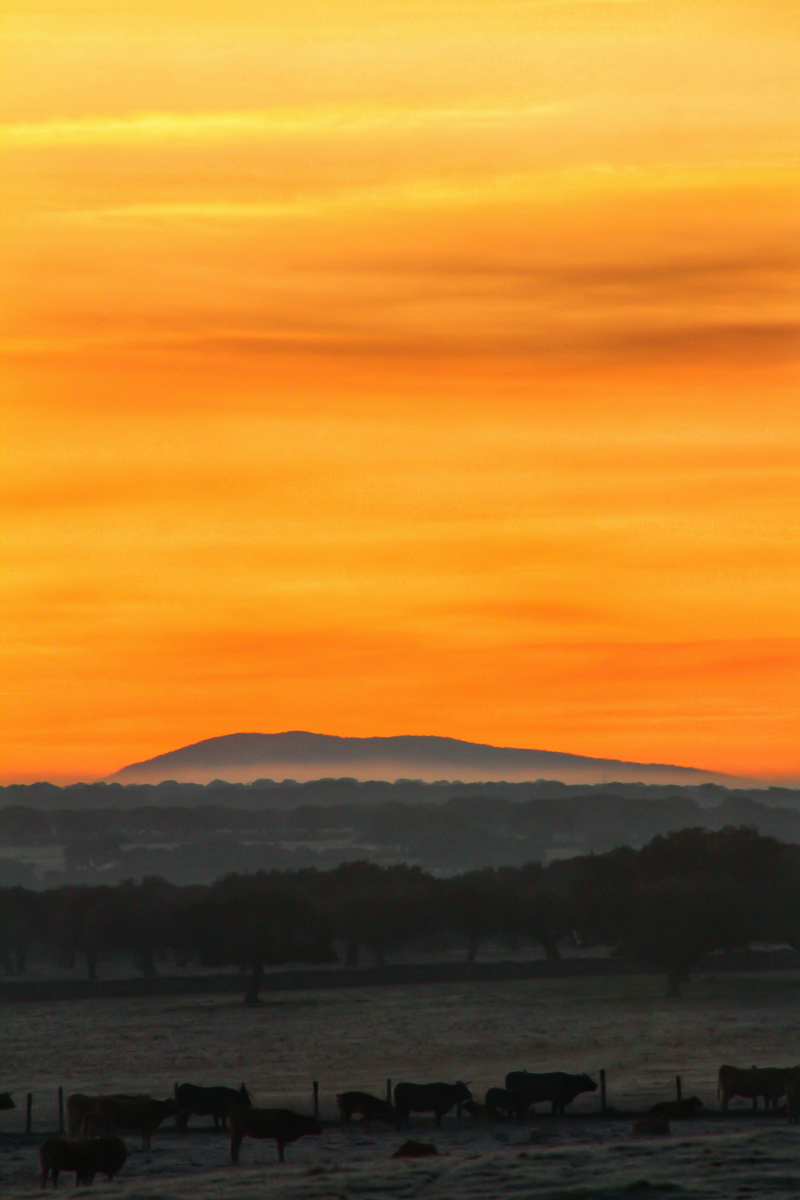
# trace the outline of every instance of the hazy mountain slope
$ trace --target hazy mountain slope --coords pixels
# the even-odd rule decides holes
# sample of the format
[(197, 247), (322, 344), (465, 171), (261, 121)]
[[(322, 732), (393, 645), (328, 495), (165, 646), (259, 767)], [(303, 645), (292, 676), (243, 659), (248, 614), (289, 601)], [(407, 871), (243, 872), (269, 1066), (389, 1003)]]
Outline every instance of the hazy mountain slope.
[(531, 749), (497, 747), (442, 737), (418, 736), (347, 738), (297, 731), (274, 734), (240, 733), (208, 739), (125, 767), (110, 778), (120, 782), (156, 782), (167, 779), (207, 782), (215, 778), (248, 782), (260, 777), (308, 779), (330, 776), (350, 776), (358, 779), (411, 777), (423, 779), (496, 780), (532, 780), (544, 777), (573, 782), (633, 781), (688, 784), (706, 781), (732, 782), (730, 778), (713, 772), (664, 764), (642, 764)]

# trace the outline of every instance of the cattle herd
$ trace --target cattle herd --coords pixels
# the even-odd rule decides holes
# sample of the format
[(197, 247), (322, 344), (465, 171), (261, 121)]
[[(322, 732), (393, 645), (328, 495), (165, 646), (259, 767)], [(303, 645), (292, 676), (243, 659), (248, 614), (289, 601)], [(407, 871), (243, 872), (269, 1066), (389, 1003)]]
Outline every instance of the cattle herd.
[[(285, 1108), (254, 1108), (247, 1088), (203, 1087), (186, 1082), (176, 1089), (175, 1098), (160, 1100), (144, 1095), (91, 1096), (79, 1093), (67, 1097), (68, 1137), (47, 1137), (39, 1151), (42, 1187), (51, 1178), (56, 1187), (61, 1172), (74, 1172), (76, 1185), (90, 1185), (99, 1173), (112, 1180), (125, 1164), (129, 1152), (120, 1134), (135, 1133), (141, 1137), (143, 1150), (150, 1148), (151, 1136), (167, 1117), (175, 1117), (178, 1129), (185, 1132), (192, 1117), (212, 1117), (215, 1130), (230, 1127), (230, 1161), (237, 1164), (243, 1138), (270, 1139), (276, 1142), (279, 1161), (284, 1162), (285, 1147), (303, 1136), (322, 1134), (319, 1118)], [(362, 1090), (343, 1091), (335, 1096), (342, 1124), (348, 1128), (356, 1115), (366, 1128), (376, 1120), (408, 1130), (412, 1114), (433, 1114), (437, 1128), (454, 1107), (473, 1120), (494, 1122), (522, 1119), (542, 1104), (550, 1104), (553, 1114), (561, 1114), (580, 1094), (597, 1091), (597, 1085), (587, 1074), (511, 1072), (506, 1076), (504, 1088), (490, 1087), (482, 1104), (474, 1099), (466, 1083), (397, 1083), (392, 1102)], [(800, 1067), (743, 1069), (725, 1064), (718, 1072), (718, 1096), (724, 1114), (734, 1096), (752, 1100), (754, 1109), (762, 1099), (766, 1110), (777, 1111), (784, 1098), (789, 1122), (800, 1121)], [(693, 1117), (704, 1107), (697, 1097), (658, 1102), (633, 1127), (634, 1133), (659, 1134), (669, 1133), (669, 1121)], [(0, 1110), (15, 1107), (8, 1093), (0, 1093)], [(427, 1153), (436, 1149), (421, 1144)]]

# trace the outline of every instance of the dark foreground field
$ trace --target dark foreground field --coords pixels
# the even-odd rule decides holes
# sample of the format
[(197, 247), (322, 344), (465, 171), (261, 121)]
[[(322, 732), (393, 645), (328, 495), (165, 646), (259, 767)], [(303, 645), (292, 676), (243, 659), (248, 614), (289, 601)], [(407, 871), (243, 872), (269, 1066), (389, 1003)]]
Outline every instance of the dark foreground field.
[(800, 974), (785, 972), (698, 977), (679, 1002), (663, 999), (663, 979), (647, 976), (476, 983), (282, 994), (253, 1010), (225, 997), (93, 1000), (5, 1005), (0, 1036), (0, 1089), (11, 1088), (21, 1109), (0, 1115), (0, 1195), (14, 1197), (37, 1194), (36, 1149), (40, 1138), (23, 1136), (25, 1092), (34, 1093), (34, 1131), (55, 1129), (57, 1087), (70, 1091), (140, 1091), (170, 1096), (174, 1081), (247, 1083), (257, 1104), (312, 1108), (311, 1080), (319, 1079), (325, 1133), (288, 1147), (286, 1167), (278, 1167), (273, 1143), (245, 1141), (240, 1169), (229, 1166), (226, 1140), (197, 1119), (187, 1135), (176, 1134), (171, 1122), (153, 1137), (153, 1151), (143, 1153), (129, 1136), (129, 1163), (114, 1184), (96, 1183), (92, 1195), (115, 1194), (126, 1200), (186, 1200), (343, 1197), (556, 1197), (586, 1200), (616, 1197), (800, 1197), (800, 1132), (781, 1117), (754, 1116), (743, 1105), (726, 1121), (707, 1111), (696, 1121), (674, 1123), (671, 1138), (634, 1138), (629, 1119), (600, 1118), (598, 1094), (579, 1098), (572, 1117), (488, 1126), (447, 1118), (439, 1133), (425, 1117), (413, 1124), (412, 1135), (436, 1142), (441, 1158), (419, 1162), (393, 1161), (390, 1156), (404, 1138), (393, 1129), (347, 1134), (333, 1123), (336, 1091), (352, 1087), (382, 1092), (386, 1079), (466, 1079), (479, 1098), (511, 1068), (607, 1071), (610, 1103), (624, 1110), (645, 1110), (653, 1101), (674, 1096), (674, 1075), (682, 1074), (684, 1095), (698, 1094), (709, 1109), (716, 1109), (716, 1073), (720, 1063), (779, 1065), (800, 1062)]

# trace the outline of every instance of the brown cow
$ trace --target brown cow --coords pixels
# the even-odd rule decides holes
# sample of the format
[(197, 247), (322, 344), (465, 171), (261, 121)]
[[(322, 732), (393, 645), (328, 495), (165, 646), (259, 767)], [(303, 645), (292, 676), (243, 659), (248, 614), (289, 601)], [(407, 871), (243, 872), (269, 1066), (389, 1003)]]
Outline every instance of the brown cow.
[(106, 1137), (88, 1141), (74, 1141), (53, 1136), (40, 1145), (39, 1155), (42, 1189), (46, 1185), (48, 1174), (52, 1174), (53, 1184), (57, 1188), (60, 1171), (74, 1171), (76, 1175), (75, 1186), (92, 1184), (96, 1173), (104, 1173), (110, 1181), (121, 1169), (127, 1158), (127, 1149), (124, 1142), (118, 1137)]
[(284, 1163), (284, 1147), (306, 1135), (320, 1135), (323, 1128), (316, 1118), (300, 1114), (288, 1109), (261, 1109), (238, 1105), (232, 1108), (229, 1113), (229, 1121), (231, 1134), (230, 1147), (232, 1163), (238, 1163), (240, 1146), (244, 1137), (250, 1137), (260, 1139), (274, 1139), (277, 1143), (279, 1162)]
[(392, 1104), (368, 1093), (359, 1091), (349, 1091), (337, 1095), (336, 1099), (342, 1121), (345, 1125), (349, 1125), (354, 1114), (362, 1115), (365, 1128), (373, 1120), (379, 1120), (392, 1123), (396, 1122), (396, 1111)]
[(6, 1092), (2, 1092), (0, 1095), (0, 1111), (9, 1110), (16, 1108), (15, 1102), (14, 1102), (10, 1093)]
[(756, 1105), (759, 1097), (763, 1097), (766, 1110), (771, 1106), (777, 1110), (779, 1100), (786, 1094), (786, 1079), (790, 1068), (758, 1068), (742, 1069), (724, 1064), (719, 1070), (718, 1087), (718, 1096), (722, 1096), (722, 1111), (727, 1112), (730, 1099), (735, 1096), (753, 1099)]
[(174, 1099), (157, 1100), (147, 1096), (121, 1099), (116, 1097), (98, 1098), (94, 1111), (98, 1117), (108, 1122), (108, 1128), (133, 1131), (140, 1133), (142, 1138), (142, 1149), (151, 1149), (151, 1135), (167, 1117), (177, 1115), (178, 1107)]
[[(67, 1125), (68, 1135), (73, 1138), (77, 1138), (81, 1136), (86, 1115), (97, 1111), (97, 1104), (102, 1097), (85, 1095), (80, 1093), (76, 1093), (69, 1096), (66, 1103), (68, 1120)], [(115, 1094), (105, 1099), (124, 1100), (140, 1099), (143, 1097), (123, 1094)]]
[(649, 1110), (647, 1114), (649, 1118), (682, 1119), (687, 1119), (696, 1115), (698, 1111), (704, 1107), (702, 1102), (697, 1096), (671, 1101), (665, 1101), (654, 1104)]

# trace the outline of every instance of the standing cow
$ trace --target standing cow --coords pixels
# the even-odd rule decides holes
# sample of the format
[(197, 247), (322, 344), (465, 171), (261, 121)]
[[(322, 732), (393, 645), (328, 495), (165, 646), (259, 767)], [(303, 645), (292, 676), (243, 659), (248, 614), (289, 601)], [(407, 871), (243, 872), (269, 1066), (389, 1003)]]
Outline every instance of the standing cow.
[(109, 1130), (130, 1131), (138, 1132), (142, 1139), (142, 1149), (151, 1149), (151, 1135), (165, 1119), (178, 1114), (178, 1108), (174, 1099), (157, 1100), (147, 1096), (130, 1099), (99, 1098), (93, 1110), (88, 1116), (92, 1117), (96, 1114)]
[(533, 1073), (520, 1071), (508, 1073), (505, 1082), (507, 1091), (520, 1097), (531, 1107), (538, 1103), (551, 1102), (553, 1113), (563, 1114), (566, 1106), (574, 1101), (579, 1094), (597, 1090), (597, 1084), (586, 1074), (574, 1075), (563, 1072)]
[(179, 1129), (185, 1133), (190, 1116), (212, 1116), (215, 1129), (226, 1128), (230, 1109), (236, 1105), (252, 1106), (252, 1101), (246, 1087), (243, 1083), (239, 1090), (223, 1086), (209, 1087), (198, 1086), (190, 1083), (184, 1083), (177, 1088), (176, 1097), (179, 1111), (178, 1120)]
[(230, 1130), (230, 1150), (232, 1163), (238, 1164), (240, 1147), (244, 1136), (259, 1139), (274, 1139), (277, 1143), (279, 1162), (284, 1163), (284, 1147), (306, 1135), (320, 1135), (323, 1127), (316, 1118), (297, 1113), (287, 1109), (260, 1109), (241, 1105), (232, 1107), (229, 1114)]
[(127, 1159), (127, 1149), (122, 1139), (113, 1136), (83, 1141), (75, 1141), (57, 1137), (48, 1138), (42, 1144), (39, 1151), (40, 1171), (40, 1186), (44, 1188), (51, 1174), (53, 1186), (57, 1188), (60, 1171), (75, 1172), (75, 1185), (92, 1185), (96, 1173), (104, 1173), (111, 1181), (124, 1165)]
[(720, 1067), (718, 1079), (718, 1099), (721, 1095), (723, 1113), (727, 1112), (730, 1099), (736, 1096), (753, 1100), (756, 1107), (759, 1097), (763, 1097), (766, 1110), (771, 1106), (777, 1110), (779, 1101), (786, 1093), (786, 1082), (791, 1068), (758, 1068), (742, 1069), (727, 1064)]
[(800, 1121), (800, 1067), (794, 1067), (788, 1072), (786, 1083), (787, 1112), (790, 1124), (798, 1124)]
[[(85, 1118), (90, 1114), (96, 1114), (98, 1102), (103, 1097), (85, 1095), (80, 1093), (73, 1093), (66, 1100), (67, 1112), (67, 1125), (69, 1138), (79, 1138), (83, 1131)], [(104, 1099), (122, 1100), (132, 1100), (140, 1099), (144, 1097), (125, 1094), (115, 1094)]]
[(454, 1084), (441, 1083), (417, 1084), (402, 1082), (395, 1087), (394, 1097), (398, 1128), (408, 1128), (410, 1112), (434, 1114), (437, 1127), (441, 1125), (442, 1116), (449, 1112), (456, 1104), (472, 1100), (470, 1089), (461, 1081)]

